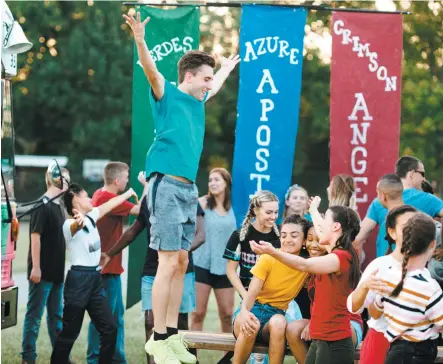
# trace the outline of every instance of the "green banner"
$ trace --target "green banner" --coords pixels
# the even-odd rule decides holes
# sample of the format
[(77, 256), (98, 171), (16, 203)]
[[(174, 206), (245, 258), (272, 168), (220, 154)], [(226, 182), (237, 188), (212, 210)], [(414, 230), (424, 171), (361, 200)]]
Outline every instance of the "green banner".
[[(177, 84), (178, 79), (177, 64), (182, 55), (187, 51), (193, 49), (198, 49), (200, 40), (199, 24), (200, 20), (200, 11), (198, 7), (190, 6), (167, 10), (148, 7), (138, 8), (142, 21), (149, 16), (150, 20), (146, 26), (145, 37), (146, 41), (159, 70), (168, 82)], [(132, 137), (131, 184), (140, 196), (142, 190), (137, 178), (139, 171), (145, 170), (145, 161), (146, 155), (155, 137), (153, 119), (149, 99), (150, 87), (142, 68), (138, 63), (137, 50), (134, 46), (133, 83), (132, 108)], [(147, 248), (146, 234), (141, 234), (129, 249), (127, 300), (126, 305), (128, 309), (141, 300), (141, 276)]]

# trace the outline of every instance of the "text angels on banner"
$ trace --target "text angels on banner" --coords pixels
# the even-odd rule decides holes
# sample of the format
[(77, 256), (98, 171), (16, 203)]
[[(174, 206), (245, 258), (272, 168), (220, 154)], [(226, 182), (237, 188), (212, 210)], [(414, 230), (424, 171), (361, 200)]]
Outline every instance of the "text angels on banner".
[(298, 126), (301, 85), (303, 56), (304, 29), (306, 21), (306, 10), (301, 8), (294, 9), (265, 6), (243, 5), (242, 10), (240, 36), (240, 81), (233, 167), (233, 188), (232, 197), (237, 223), (241, 223), (247, 211), (250, 196), (260, 190), (270, 190), (278, 196), (283, 207), (284, 195), (291, 182), (295, 148)]
[[(145, 37), (150, 52), (159, 70), (167, 81), (176, 84), (178, 80), (177, 63), (184, 53), (190, 50), (199, 48), (200, 38), (199, 26), (200, 20), (200, 12), (198, 7), (190, 6), (169, 10), (147, 7), (138, 8), (142, 21), (149, 16), (150, 20), (146, 26)], [(140, 184), (137, 180), (138, 172), (145, 169), (145, 161), (146, 155), (154, 139), (154, 126), (149, 97), (150, 87), (143, 70), (139, 63), (136, 48), (134, 47), (132, 120), (132, 135), (131, 186), (138, 187), (137, 194), (141, 194)], [(142, 271), (147, 247), (146, 235), (142, 235), (130, 246), (129, 253), (127, 301), (128, 308), (140, 301), (140, 275)]]
[[(330, 176), (345, 173), (353, 176), (357, 187), (356, 195), (360, 216), (364, 217), (369, 205), (376, 196), (376, 185), (380, 177), (387, 173), (394, 173), (396, 161), (399, 155), (401, 100), (402, 24), (402, 16), (398, 14), (371, 14), (334, 12), (332, 19), (331, 99), (330, 112)], [(366, 262), (375, 258), (375, 244), (365, 244)]]

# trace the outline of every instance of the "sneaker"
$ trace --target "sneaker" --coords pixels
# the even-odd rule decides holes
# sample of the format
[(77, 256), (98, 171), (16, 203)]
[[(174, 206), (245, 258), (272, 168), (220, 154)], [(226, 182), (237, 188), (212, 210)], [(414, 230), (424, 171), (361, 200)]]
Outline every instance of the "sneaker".
[(169, 346), (172, 350), (180, 362), (188, 364), (194, 364), (197, 362), (197, 358), (187, 350), (188, 344), (184, 338), (183, 334), (177, 334), (170, 336), (167, 340)]
[(145, 345), (145, 350), (149, 355), (153, 356), (156, 363), (159, 364), (181, 364), (180, 362), (168, 344), (167, 340), (162, 340), (154, 341), (153, 334)]
[(250, 359), (250, 363), (253, 364), (268, 364), (267, 357), (267, 355), (266, 354), (258, 353), (252, 353)]

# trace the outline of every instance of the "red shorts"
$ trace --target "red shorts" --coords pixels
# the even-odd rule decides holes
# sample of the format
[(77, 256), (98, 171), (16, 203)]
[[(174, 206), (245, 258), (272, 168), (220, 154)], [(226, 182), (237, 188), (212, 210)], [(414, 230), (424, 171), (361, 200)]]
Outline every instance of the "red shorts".
[(390, 347), (389, 341), (385, 338), (383, 333), (378, 332), (374, 329), (370, 328), (362, 343), (360, 351), (360, 364), (384, 364), (386, 357), (388, 351)]

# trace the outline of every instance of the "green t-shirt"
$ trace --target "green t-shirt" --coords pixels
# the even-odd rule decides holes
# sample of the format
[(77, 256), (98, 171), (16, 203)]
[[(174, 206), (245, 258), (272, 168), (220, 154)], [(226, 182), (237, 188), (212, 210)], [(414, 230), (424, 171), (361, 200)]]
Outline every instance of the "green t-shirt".
[(164, 95), (160, 100), (156, 100), (151, 88), (149, 96), (153, 114), (155, 131), (155, 139), (147, 154), (146, 161), (146, 176), (148, 177), (154, 172), (183, 177), (193, 182), (195, 182), (200, 159), (202, 151), (205, 129), (205, 116), (204, 103), (207, 97), (202, 102), (181, 91), (169, 82), (165, 80)]

